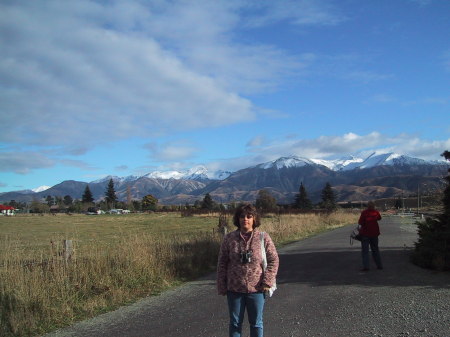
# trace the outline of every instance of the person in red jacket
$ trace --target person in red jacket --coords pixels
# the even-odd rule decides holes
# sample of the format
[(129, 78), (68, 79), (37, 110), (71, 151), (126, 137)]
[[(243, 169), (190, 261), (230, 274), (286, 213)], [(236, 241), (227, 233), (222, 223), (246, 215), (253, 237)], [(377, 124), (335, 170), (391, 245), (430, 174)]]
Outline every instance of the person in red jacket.
[(362, 237), (361, 242), (363, 267), (362, 271), (369, 271), (369, 245), (372, 252), (372, 256), (378, 269), (383, 269), (381, 258), (378, 245), (378, 236), (380, 235), (380, 231), (378, 221), (381, 220), (381, 215), (375, 208), (375, 203), (369, 200), (367, 209), (361, 212), (361, 214), (358, 223), (360, 226), (359, 233)]

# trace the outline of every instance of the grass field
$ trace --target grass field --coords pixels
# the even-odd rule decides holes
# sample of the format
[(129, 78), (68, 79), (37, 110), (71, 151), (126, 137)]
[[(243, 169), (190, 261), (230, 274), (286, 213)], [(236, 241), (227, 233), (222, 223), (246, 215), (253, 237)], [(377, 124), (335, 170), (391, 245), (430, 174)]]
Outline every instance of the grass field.
[(81, 244), (92, 242), (110, 243), (124, 235), (139, 234), (163, 235), (176, 233), (180, 235), (188, 235), (200, 232), (211, 232), (217, 224), (217, 216), (181, 217), (179, 213), (162, 213), (146, 214), (140, 214), (87, 216), (82, 214), (71, 215), (59, 214), (55, 216), (47, 214), (43, 216), (19, 215), (11, 217), (0, 217), (0, 237), (20, 241), (30, 248), (48, 246), (51, 239), (55, 241), (64, 239), (75, 240)]
[[(151, 214), (103, 215), (96, 216), (76, 215), (0, 217), (0, 336), (35, 336), (118, 307), (146, 296), (156, 294), (166, 289), (214, 270), (221, 238), (217, 232), (218, 214), (184, 217), (177, 213), (156, 213)], [(262, 229), (270, 234), (278, 246), (284, 243), (306, 237), (328, 229), (356, 222), (358, 213), (334, 213), (330, 215), (297, 215), (267, 216), (262, 219)], [(61, 253), (63, 240), (72, 240), (74, 249), (73, 257), (67, 262)]]

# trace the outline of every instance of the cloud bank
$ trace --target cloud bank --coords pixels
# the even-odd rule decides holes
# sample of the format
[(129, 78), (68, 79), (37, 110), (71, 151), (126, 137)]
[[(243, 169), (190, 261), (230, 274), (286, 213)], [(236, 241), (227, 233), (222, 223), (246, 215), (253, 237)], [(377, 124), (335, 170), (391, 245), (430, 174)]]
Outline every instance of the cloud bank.
[[(200, 3), (180, 1), (163, 2), (155, 1), (102, 2), (82, 0), (69, 3), (50, 1), (9, 2), (0, 4), (0, 41), (3, 47), (0, 59), (0, 124), (11, 126), (0, 134), (0, 142), (27, 145), (71, 148), (74, 144), (86, 148), (95, 144), (136, 136), (147, 138), (155, 137), (170, 130), (181, 130), (228, 125), (256, 118), (257, 108), (241, 94), (262, 92), (276, 87), (283, 77), (294, 74), (304, 66), (302, 58), (294, 57), (271, 45), (242, 43), (234, 38), (234, 31), (246, 21), (251, 27), (289, 19), (294, 24), (333, 24), (339, 21), (326, 6), (303, 1), (298, 2), (284, 1), (276, 4), (266, 1), (205, 1)], [(249, 7), (258, 7), (261, 15), (245, 14)]]

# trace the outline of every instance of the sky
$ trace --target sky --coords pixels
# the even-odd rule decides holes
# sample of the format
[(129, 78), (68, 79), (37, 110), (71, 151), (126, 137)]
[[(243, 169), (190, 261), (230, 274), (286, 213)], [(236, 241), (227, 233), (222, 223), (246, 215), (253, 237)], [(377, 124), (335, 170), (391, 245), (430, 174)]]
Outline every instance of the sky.
[(236, 170), (290, 155), (318, 159), (336, 159), (351, 155), (365, 156), (373, 152), (394, 152), (428, 160), (440, 160), (442, 151), (450, 149), (450, 1), (438, 0), (231, 0), (71, 1), (49, 0), (22, 1), (4, 0), (0, 2), (0, 192), (52, 186), (65, 180), (92, 181), (110, 175), (142, 175), (153, 171), (184, 170), (202, 164), (210, 170)]

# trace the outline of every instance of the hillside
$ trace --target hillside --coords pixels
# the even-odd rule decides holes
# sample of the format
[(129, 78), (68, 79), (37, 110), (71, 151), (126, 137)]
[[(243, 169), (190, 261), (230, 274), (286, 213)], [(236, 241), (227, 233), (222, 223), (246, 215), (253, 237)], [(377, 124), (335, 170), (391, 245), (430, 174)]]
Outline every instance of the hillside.
[(210, 172), (202, 165), (183, 172), (172, 171), (166, 172), (153, 172), (140, 177), (130, 176), (122, 178), (110, 176), (90, 183), (68, 180), (40, 192), (26, 191), (15, 191), (0, 194), (0, 201), (5, 202), (12, 200), (29, 202), (35, 199), (41, 199), (49, 195), (63, 197), (68, 194), (74, 199), (80, 199), (87, 184), (95, 199), (103, 199), (109, 180), (113, 179), (118, 200), (126, 200), (129, 192), (133, 199), (140, 199), (149, 193), (158, 198), (161, 204), (177, 204), (194, 203), (208, 193), (218, 202), (245, 201), (254, 201), (259, 190), (267, 188), (280, 203), (291, 203), (303, 182), (312, 201), (317, 203), (320, 199), (320, 193), (326, 183), (330, 183), (336, 192), (338, 201), (356, 201), (416, 194), (419, 187), (423, 193), (439, 191), (443, 185), (442, 178), (450, 165), (445, 162), (429, 162), (415, 158), (393, 154), (377, 155), (371, 155), (365, 159), (350, 157), (335, 162), (295, 157), (283, 157), (273, 161), (242, 169), (233, 173), (224, 171)]

